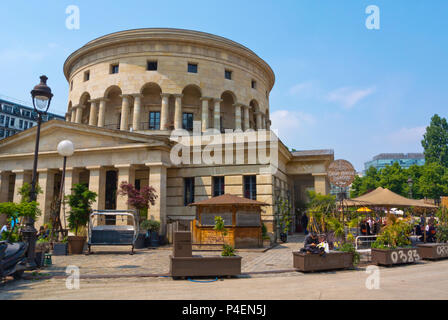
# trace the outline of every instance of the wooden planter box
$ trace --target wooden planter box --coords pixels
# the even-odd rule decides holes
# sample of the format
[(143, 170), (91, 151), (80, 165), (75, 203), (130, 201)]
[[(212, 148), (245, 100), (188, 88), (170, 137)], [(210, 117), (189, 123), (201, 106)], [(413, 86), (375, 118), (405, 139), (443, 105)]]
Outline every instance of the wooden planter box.
[(417, 245), (418, 249), (418, 252), (421, 258), (421, 259), (434, 260), (448, 258), (448, 243), (428, 243), (424, 244), (419, 244)]
[(381, 249), (371, 248), (371, 262), (378, 265), (389, 266), (403, 264), (411, 264), (416, 262), (421, 259), (417, 248), (408, 248), (386, 249)]
[(343, 269), (351, 268), (353, 265), (353, 253), (345, 252), (332, 251), (332, 252), (325, 254), (325, 256), (320, 256), (319, 254), (315, 254), (298, 252), (293, 252), (293, 266), (299, 271), (306, 272), (321, 271)]
[(186, 257), (176, 257), (170, 256), (170, 273), (172, 277), (184, 277), (207, 276), (235, 276), (241, 274), (241, 261), (242, 257), (238, 256), (228, 257), (215, 256), (209, 257), (198, 256)]

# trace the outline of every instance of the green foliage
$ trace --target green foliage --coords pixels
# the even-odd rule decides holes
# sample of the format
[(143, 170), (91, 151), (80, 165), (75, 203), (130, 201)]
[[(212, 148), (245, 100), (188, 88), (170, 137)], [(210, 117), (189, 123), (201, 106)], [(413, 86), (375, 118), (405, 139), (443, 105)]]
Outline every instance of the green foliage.
[(425, 159), (427, 163), (437, 163), (445, 167), (448, 167), (448, 124), (446, 119), (439, 116), (436, 113), (431, 119), (430, 125), (426, 128), (426, 132), (422, 141), (421, 142), (424, 149)]
[(78, 235), (79, 228), (87, 225), (92, 209), (91, 207), (94, 201), (96, 200), (97, 194), (89, 190), (86, 185), (82, 184), (75, 184), (72, 190), (72, 194), (67, 196), (69, 201), (68, 201), (70, 208), (68, 220), (70, 229), (74, 230), (76, 235)]
[(374, 167), (369, 167), (366, 171), (363, 177), (356, 176), (352, 184), (350, 197), (353, 198), (360, 196), (370, 191), (375, 189), (380, 186), (380, 176), (378, 170)]
[(319, 233), (323, 233), (327, 231), (327, 220), (331, 217), (335, 217), (333, 213), (336, 211), (336, 197), (331, 195), (322, 195), (317, 193), (313, 191), (308, 191), (307, 193), (309, 200), (308, 204), (307, 204), (309, 220), (309, 229), (315, 232)]
[(436, 238), (438, 243), (444, 243), (448, 242), (448, 217), (447, 210), (445, 207), (441, 207), (436, 213), (436, 217), (438, 218), (438, 224), (436, 228)]
[[(22, 196), (21, 197), (21, 202), (29, 202), (30, 200), (31, 188), (31, 184), (30, 184), (26, 182), (18, 189), (18, 195)], [(36, 183), (36, 190), (35, 190), (37, 195), (43, 193), (43, 191), (39, 185), (40, 184)]]
[(20, 202), (22, 203), (16, 205), (19, 218), (20, 217), (29, 217), (35, 220), (37, 219), (37, 218), (41, 213), (41, 212), (38, 207), (38, 203), (35, 201), (31, 202)]
[(353, 253), (353, 266), (355, 266), (359, 264), (360, 260), (360, 254), (356, 251), (355, 247), (352, 242), (349, 242), (345, 243), (337, 249), (340, 250), (338, 251)]
[(434, 162), (425, 164), (419, 181), (419, 185), (420, 191), (423, 196), (427, 198), (434, 199), (439, 199), (439, 197), (448, 193), (448, 176), (447, 169), (440, 164)]
[(160, 229), (160, 222), (155, 220), (143, 220), (141, 224), (140, 223), (140, 228), (143, 230), (147, 230), (151, 232), (158, 232)]
[(215, 216), (215, 221), (214, 230), (220, 233), (221, 233), (222, 237), (223, 245), (223, 249), (221, 255), (224, 256), (235, 256), (235, 251), (233, 247), (225, 243), (225, 239), (224, 237), (228, 234), (228, 230), (225, 228), (224, 219), (220, 216)]
[(388, 223), (381, 231), (376, 241), (372, 244), (372, 248), (387, 249), (392, 249), (409, 246), (411, 243), (409, 239), (412, 229), (412, 224), (410, 220), (398, 220), (394, 215), (388, 215)]
[(332, 231), (333, 231), (335, 237), (344, 239), (345, 237), (345, 233), (344, 224), (337, 218), (332, 217), (327, 219), (326, 218), (326, 222), (329, 230)]
[(224, 256), (235, 256), (235, 250), (232, 246), (225, 244), (224, 243), (223, 248), (221, 255)]
[(277, 217), (281, 232), (283, 233), (287, 233), (289, 231), (290, 225), (292, 221), (291, 213), (292, 207), (288, 199), (280, 197), (277, 201), (276, 205), (277, 211)]

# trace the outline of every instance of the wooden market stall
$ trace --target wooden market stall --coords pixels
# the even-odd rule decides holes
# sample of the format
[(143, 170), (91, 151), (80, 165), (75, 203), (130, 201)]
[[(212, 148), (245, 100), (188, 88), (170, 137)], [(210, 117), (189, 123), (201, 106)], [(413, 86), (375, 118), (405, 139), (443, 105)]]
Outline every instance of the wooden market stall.
[(189, 205), (196, 207), (196, 217), (193, 223), (192, 231), (194, 244), (206, 245), (223, 244), (222, 235), (214, 230), (215, 220), (215, 216), (221, 216), (229, 233), (225, 237), (225, 243), (236, 248), (251, 248), (262, 247), (262, 234), (261, 207), (266, 205), (265, 203), (224, 193), (224, 195), (197, 202)]

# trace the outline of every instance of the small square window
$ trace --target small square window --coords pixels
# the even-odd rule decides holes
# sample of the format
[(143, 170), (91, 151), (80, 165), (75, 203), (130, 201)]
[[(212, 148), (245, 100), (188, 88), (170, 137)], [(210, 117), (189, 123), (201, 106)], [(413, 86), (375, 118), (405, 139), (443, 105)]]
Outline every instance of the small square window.
[(257, 87), (257, 82), (254, 80), (252, 80), (251, 83), (251, 87), (252, 89), (256, 89)]
[(158, 62), (156, 61), (148, 61), (147, 64), (147, 70), (150, 71), (157, 71), (158, 66)]
[(113, 74), (117, 74), (119, 71), (119, 64), (112, 64), (110, 67), (110, 73)]
[(84, 81), (89, 81), (90, 77), (90, 71), (86, 71), (85, 73), (84, 71)]
[(188, 72), (191, 73), (198, 73), (198, 64), (189, 63), (188, 66)]
[(231, 80), (232, 78), (232, 71), (228, 70), (225, 70), (225, 79)]

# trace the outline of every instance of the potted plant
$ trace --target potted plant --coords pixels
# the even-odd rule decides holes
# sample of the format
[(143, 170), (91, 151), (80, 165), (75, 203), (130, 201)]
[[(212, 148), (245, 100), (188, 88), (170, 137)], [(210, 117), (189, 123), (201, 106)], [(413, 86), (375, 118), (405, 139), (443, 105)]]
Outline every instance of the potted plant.
[(289, 229), (289, 227), (291, 223), (291, 206), (288, 199), (284, 198), (280, 198), (277, 202), (278, 218), (280, 229), (280, 240), (284, 243), (288, 242), (287, 241), (287, 237)]
[(127, 204), (136, 209), (139, 214), (139, 222), (145, 218), (147, 214), (147, 210), (149, 209), (150, 205), (154, 205), (157, 198), (156, 190), (150, 186), (146, 186), (140, 189), (136, 189), (134, 185), (131, 184), (124, 180), (120, 185), (118, 193), (120, 195), (128, 197)]
[(40, 238), (36, 241), (35, 254), (35, 260), (37, 267), (41, 267), (45, 265), (44, 264), (45, 253), (49, 252), (50, 243), (48, 238)]
[(68, 251), (68, 237), (64, 237), (61, 242), (55, 242), (53, 245), (53, 254), (54, 256), (58, 256), (67, 255)]
[(92, 211), (92, 203), (96, 200), (97, 194), (89, 190), (85, 184), (75, 184), (72, 190), (72, 194), (68, 196), (68, 201), (70, 208), (68, 220), (70, 229), (74, 231), (75, 235), (73, 236), (68, 236), (68, 248), (69, 254), (82, 254), (86, 240), (85, 232), (89, 217)]
[(389, 215), (387, 225), (382, 230), (376, 241), (372, 244), (371, 255), (372, 262), (378, 265), (382, 265), (389, 266), (397, 264), (407, 264), (417, 262), (420, 258), (417, 249), (412, 247), (409, 237), (412, 230), (412, 226), (409, 222), (409, 220), (399, 220), (395, 215)]

